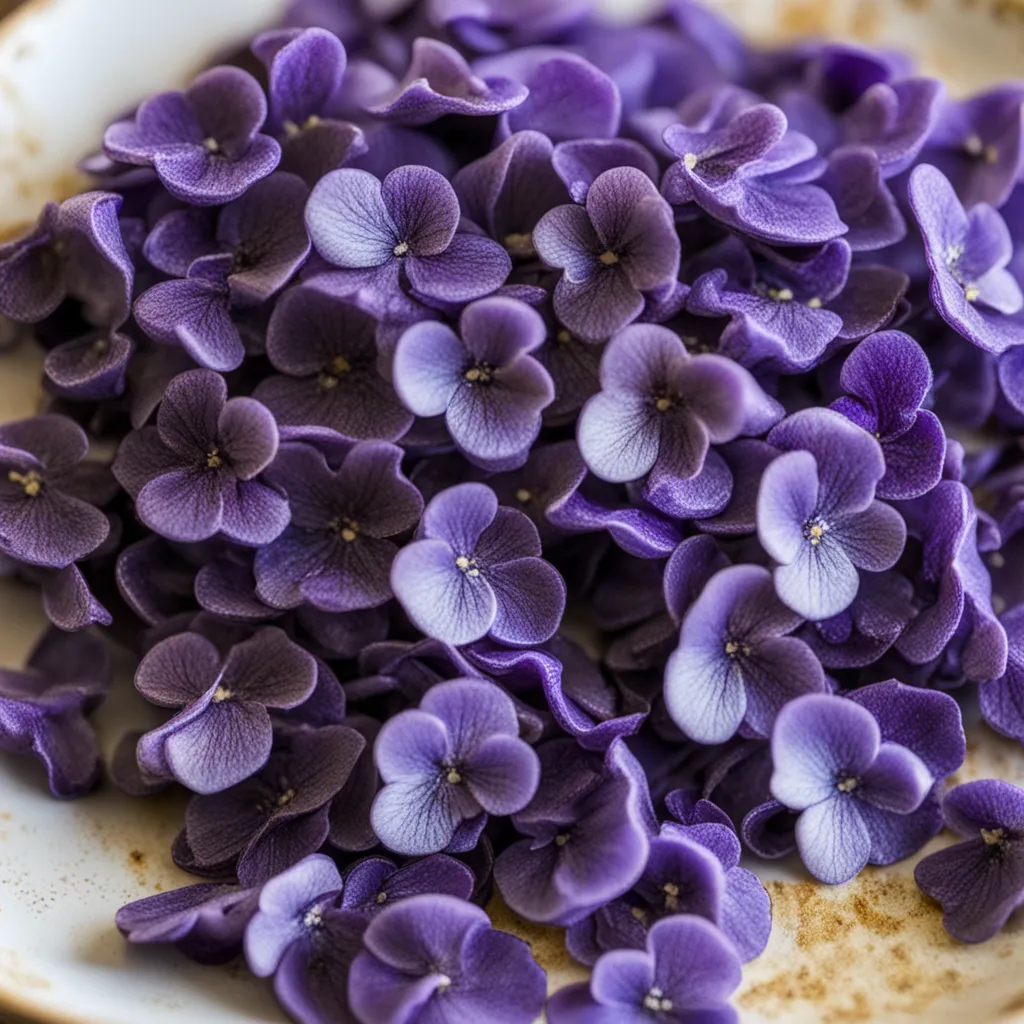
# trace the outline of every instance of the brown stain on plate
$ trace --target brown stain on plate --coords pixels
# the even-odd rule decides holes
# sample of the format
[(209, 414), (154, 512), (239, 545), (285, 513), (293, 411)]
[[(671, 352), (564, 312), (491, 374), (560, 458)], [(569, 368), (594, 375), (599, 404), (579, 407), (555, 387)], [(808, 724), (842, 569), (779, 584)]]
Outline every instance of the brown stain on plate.
[[(768, 1020), (786, 1021), (800, 1012), (801, 1019), (814, 1019), (824, 1024), (855, 1024), (926, 1016), (933, 1003), (961, 994), (970, 983), (964, 966), (972, 951), (951, 939), (942, 928), (939, 907), (926, 898), (903, 868), (899, 873), (871, 867), (845, 886), (829, 887), (809, 882), (767, 882), (773, 905), (773, 935), (767, 952), (747, 968), (738, 1000), (739, 1006)], [(1004, 945), (1013, 941), (1009, 936), (992, 941)]]

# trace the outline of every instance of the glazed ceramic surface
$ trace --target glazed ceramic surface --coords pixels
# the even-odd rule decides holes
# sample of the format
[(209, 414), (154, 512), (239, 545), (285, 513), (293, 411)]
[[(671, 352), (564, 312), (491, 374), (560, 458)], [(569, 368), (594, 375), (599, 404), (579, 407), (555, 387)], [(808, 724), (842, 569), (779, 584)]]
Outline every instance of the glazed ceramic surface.
[[(122, 903), (190, 882), (170, 861), (169, 846), (182, 818), (183, 800), (174, 794), (136, 802), (106, 786), (86, 799), (63, 805), (47, 798), (43, 774), (34, 762), (0, 756), (0, 1011), (14, 1011), (32, 1021), (68, 1024), (165, 1024), (189, 1020), (210, 1024), (284, 1021), (268, 989), (239, 966), (201, 968), (169, 949), (128, 949), (112, 925), (114, 912)], [(869, 869), (848, 885), (832, 888), (813, 884), (796, 864), (756, 866), (772, 896), (775, 925), (767, 951), (746, 969), (737, 1002), (744, 1024), (843, 1024), (927, 1021), (933, 1024), (1007, 1024), (1024, 1020), (1024, 919), (984, 946), (963, 947), (944, 935), (937, 910), (914, 887), (911, 860), (890, 869)], [(181, 84), (197, 69), (275, 18), (282, 0), (33, 0), (0, 27), (0, 238), (35, 217), (40, 204), (78, 189), (75, 162), (96, 145), (105, 124), (152, 91)], [(942, 76), (957, 93), (1020, 75), (1024, 65), (1024, 2), (1001, 0), (720, 0), (718, 5), (760, 41), (822, 34), (911, 50), (924, 71)], [(35, 591), (0, 580), (0, 664), (17, 668), (45, 624)], [(25, 348), (0, 360), (0, 421), (30, 415), (40, 404), (38, 353)], [(970, 730), (968, 763), (953, 781), (996, 775), (1024, 784), (1024, 760), (1020, 748), (977, 726)], [(527, 938), (555, 988), (584, 976), (565, 953), (560, 931), (529, 926), (498, 905), (489, 907), (496, 925)], [(132, 664), (122, 661), (115, 693), (95, 717), (108, 754), (124, 729), (157, 721), (130, 685)], [(618, 0), (619, 10), (637, 11), (638, 0)]]

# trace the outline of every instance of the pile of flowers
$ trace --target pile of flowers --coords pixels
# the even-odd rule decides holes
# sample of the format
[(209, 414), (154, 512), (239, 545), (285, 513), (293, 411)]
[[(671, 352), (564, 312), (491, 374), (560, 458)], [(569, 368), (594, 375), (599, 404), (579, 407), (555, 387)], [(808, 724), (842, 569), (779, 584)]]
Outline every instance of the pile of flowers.
[[(100, 626), (140, 655), (134, 686), (168, 716), (156, 730), (125, 735), (107, 769), (115, 784), (140, 799), (174, 784), (192, 791), (173, 860), (204, 881), (121, 908), (116, 924), (132, 943), (168, 942), (202, 962), (244, 958), (300, 1024), (477, 1021), (570, 1024), (641, 1019), (735, 1021), (728, 999), (772, 928), (769, 895), (739, 857), (798, 854), (813, 877), (832, 885), (914, 854), (948, 824), (964, 840), (921, 861), (916, 876), (959, 940), (989, 938), (1024, 897), (1024, 792), (998, 779), (945, 788), (966, 755), (960, 705), (976, 701), (992, 729), (1024, 741), (1024, 156), (1020, 83), (960, 101), (895, 55), (830, 43), (759, 52), (690, 0), (673, 0), (643, 25), (608, 25), (582, 0), (297, 0), (285, 26), (260, 35), (239, 59), (142, 103), (84, 164), (96, 188), (44, 209), (34, 229), (0, 248), (0, 312), (45, 346), (46, 412), (0, 428), (0, 551), (5, 571), (37, 586), (52, 626), (23, 672), (0, 673), (0, 745), (41, 759), (55, 797), (84, 794), (103, 772), (89, 717), (112, 681)], [(483, 908), (494, 894), (526, 920), (559, 926), (592, 981), (551, 994), (525, 942), (493, 929)]]

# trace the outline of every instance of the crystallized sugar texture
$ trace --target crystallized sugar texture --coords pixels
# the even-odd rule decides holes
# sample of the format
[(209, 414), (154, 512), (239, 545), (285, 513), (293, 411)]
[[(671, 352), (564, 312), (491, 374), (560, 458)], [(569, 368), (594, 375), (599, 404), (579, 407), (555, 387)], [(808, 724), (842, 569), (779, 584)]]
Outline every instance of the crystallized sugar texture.
[[(958, 99), (899, 56), (831, 42), (761, 53), (691, 0), (668, 0), (642, 25), (606, 25), (590, 0), (295, 0), (282, 23), (181, 91), (161, 93), (106, 130), (101, 151), (84, 160), (94, 189), (43, 209), (35, 228), (0, 247), (0, 337), (34, 334), (45, 350), (46, 411), (0, 428), (0, 560), (6, 572), (37, 586), (52, 626), (22, 672), (0, 672), (0, 747), (41, 760), (55, 797), (83, 795), (103, 773), (90, 715), (111, 684), (101, 625), (137, 655), (136, 690), (167, 713), (160, 725), (123, 736), (109, 767), (114, 783), (137, 798), (177, 785), (191, 793), (172, 857), (201, 881), (121, 908), (115, 922), (131, 943), (169, 943), (203, 963), (243, 957), (299, 1024), (530, 1024), (544, 1011), (552, 1024), (736, 1021), (729, 999), (772, 931), (769, 894), (739, 857), (789, 857), (824, 884), (912, 856), (948, 825), (962, 840), (920, 859), (915, 877), (957, 940), (986, 940), (1024, 899), (1024, 794), (1001, 779), (946, 786), (966, 756), (961, 710), (976, 703), (993, 729), (1024, 742), (1024, 87), (1014, 83)], [(527, 944), (493, 928), (483, 908), (496, 898), (527, 921), (564, 928), (568, 953), (592, 971), (590, 981), (551, 994)]]

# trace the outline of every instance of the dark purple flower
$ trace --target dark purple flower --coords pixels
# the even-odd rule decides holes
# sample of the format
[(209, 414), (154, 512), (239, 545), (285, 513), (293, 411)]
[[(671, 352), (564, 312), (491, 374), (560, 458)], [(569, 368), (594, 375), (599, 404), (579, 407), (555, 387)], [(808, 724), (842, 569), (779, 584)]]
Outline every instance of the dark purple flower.
[(278, 374), (261, 380), (253, 395), (273, 413), (279, 425), (313, 425), (331, 428), (347, 438), (395, 441), (405, 434), (413, 422), (413, 415), (404, 409), (389, 383), (378, 373), (377, 321), (355, 305), (325, 293), (318, 288), (299, 285), (286, 291), (277, 302), (267, 329), (267, 355)]
[(424, 507), (419, 493), (401, 472), (402, 450), (386, 442), (364, 441), (353, 446), (336, 471), (330, 468), (322, 455), (307, 444), (284, 444), (265, 478), (287, 494), (292, 522), (279, 537), (258, 551), (254, 565), (257, 596), (277, 608), (292, 608), (307, 603), (326, 612), (349, 612), (379, 606), (391, 597), (389, 575), (398, 547), (391, 538), (414, 528)]
[(0, 245), (0, 314), (17, 322), (29, 323), (41, 320), (53, 313), (68, 295), (81, 302), (85, 318), (96, 325), (118, 328), (129, 316), (134, 276), (132, 261), (123, 243), (118, 214), (122, 201), (121, 195), (105, 192), (88, 192), (72, 197), (59, 205), (52, 203), (45, 205), (34, 229), (26, 235)]
[(886, 472), (880, 444), (866, 431), (835, 412), (825, 409), (806, 409), (789, 417), (770, 431), (768, 442), (786, 452), (766, 467), (759, 490), (757, 511), (758, 535), (766, 550), (779, 564), (774, 573), (776, 590), (785, 604), (804, 617), (813, 621), (830, 618), (848, 608), (857, 594), (860, 570), (879, 572), (893, 567), (905, 545), (906, 525), (897, 511), (874, 498), (876, 484)]
[(140, 741), (137, 754), (141, 770), (156, 778), (174, 778), (197, 793), (214, 793), (228, 788), (261, 770), (270, 755), (273, 730), (267, 708), (294, 708), (310, 697), (316, 682), (316, 660), (275, 627), (265, 628), (246, 641), (232, 647), (223, 661), (212, 643), (196, 633), (186, 632), (162, 641), (148, 652), (135, 674), (135, 686), (148, 700), (163, 707), (183, 709), (165, 724), (145, 734)]
[(727, 1001), (742, 980), (742, 965), (731, 943), (712, 923), (694, 915), (682, 913), (657, 922), (648, 934), (645, 950), (615, 950), (606, 953), (596, 962), (590, 982), (567, 986), (547, 1001), (546, 1014), (549, 1024), (649, 1024), (651, 1020), (698, 1024), (736, 1024), (739, 1018)]
[(919, 756), (898, 743), (881, 740), (878, 723), (869, 711), (846, 699), (830, 695), (809, 694), (790, 703), (779, 712), (773, 732), (771, 794), (786, 807), (801, 813), (796, 825), (796, 841), (805, 865), (814, 876), (831, 885), (852, 879), (873, 856), (875, 811), (908, 815), (917, 810), (932, 788), (933, 776)]
[(142, 294), (134, 305), (134, 317), (150, 338), (163, 345), (180, 345), (198, 364), (226, 372), (239, 366), (245, 355), (244, 339), (233, 313), (262, 305), (288, 282), (310, 253), (310, 242), (301, 218), (309, 189), (296, 175), (279, 172), (257, 183), (220, 212), (215, 229), (206, 211), (193, 209), (171, 211), (159, 220), (145, 241), (145, 255), (154, 266), (179, 279), (161, 282)]
[(118, 397), (126, 390), (128, 363), (135, 349), (135, 342), (124, 333), (101, 329), (56, 346), (47, 355), (44, 361), (43, 371), (47, 380), (57, 394), (78, 400), (100, 400)]
[(541, 558), (541, 545), (536, 528), (525, 514), (499, 505), (494, 492), (483, 484), (467, 483), (443, 491), (431, 500), (424, 511), (417, 540), (401, 549), (391, 568), (391, 588), (414, 624), (431, 638), (460, 646), (488, 635), (502, 643), (525, 647), (547, 640), (558, 628), (565, 605), (565, 584), (556, 570)]
[(245, 960), (256, 977), (274, 976), (274, 992), (282, 1006), (298, 1021), (309, 1024), (351, 1020), (345, 993), (350, 965), (361, 947), (361, 940), (368, 918), (363, 914), (337, 907), (344, 883), (334, 862), (325, 856), (314, 853), (267, 882), (260, 891), (258, 908), (244, 931)]
[(754, 874), (738, 866), (741, 846), (732, 825), (718, 821), (682, 826), (669, 821), (651, 841), (647, 864), (639, 881), (624, 899), (612, 901), (588, 918), (570, 927), (565, 940), (573, 957), (591, 966), (603, 952), (620, 948), (644, 949), (649, 929), (661, 919), (679, 914), (695, 914), (718, 926), (745, 962), (755, 958), (764, 950), (771, 928), (771, 910), (769, 896)]
[(532, 234), (539, 220), (550, 210), (566, 202), (569, 197), (552, 164), (554, 146), (548, 137), (536, 131), (522, 131), (511, 136), (484, 156), (464, 166), (452, 179), (464, 215), (502, 245), (513, 259), (520, 261), (537, 259)]
[(418, 709), (403, 711), (385, 724), (374, 745), (375, 758), (384, 786), (374, 801), (371, 819), (374, 830), (387, 847), (406, 856), (438, 853), (448, 847), (462, 823), (484, 814), (509, 815), (523, 809), (536, 792), (540, 769), (536, 753), (520, 738), (514, 703), (498, 686), (485, 680), (459, 679), (434, 685), (421, 700)]
[(987, 779), (960, 784), (945, 795), (942, 812), (947, 826), (966, 840), (928, 855), (915, 867), (915, 879), (922, 890), (943, 905), (943, 926), (954, 938), (970, 943), (986, 941), (1000, 930), (1012, 912), (1024, 899), (1024, 791), (999, 779)]
[(944, 480), (918, 502), (913, 518), (915, 534), (922, 540), (922, 567), (917, 583), (919, 608), (916, 615), (895, 642), (895, 649), (912, 664), (924, 665), (940, 657), (957, 633), (963, 632), (963, 646), (959, 656), (965, 678), (977, 681), (999, 679), (1007, 669), (1007, 636), (992, 608), (992, 580), (979, 552), (978, 533), (978, 513), (970, 490), (960, 481)]
[(419, 858), (399, 868), (387, 857), (373, 856), (362, 859), (349, 868), (345, 876), (345, 885), (340, 904), (343, 909), (357, 910), (367, 914), (376, 914), (397, 901), (425, 893), (444, 893), (467, 901), (472, 896), (474, 888), (474, 873), (464, 863), (443, 853)]
[(935, 414), (921, 408), (933, 382), (931, 366), (923, 350), (910, 336), (898, 331), (886, 331), (865, 338), (845, 360), (839, 383), (848, 396), (832, 403), (832, 407), (876, 437), (881, 445), (886, 467), (885, 474), (876, 486), (876, 496), (887, 499), (908, 499), (917, 497), (932, 489), (941, 479), (945, 453), (945, 438), (942, 426)]
[(583, 751), (572, 739), (557, 739), (540, 746), (541, 780), (539, 789), (529, 805), (513, 817), (513, 824), (522, 837), (500, 854), (495, 863), (495, 881), (508, 906), (528, 920), (551, 924), (571, 925), (605, 903), (626, 893), (642, 875), (655, 825), (644, 771), (621, 739), (613, 739), (603, 757)]
[(665, 706), (676, 725), (690, 738), (705, 744), (723, 743), (744, 726), (746, 734), (767, 738), (776, 715), (785, 703), (801, 694), (826, 690), (823, 669), (812, 651), (802, 640), (787, 635), (801, 624), (801, 617), (786, 607), (777, 597), (770, 572), (759, 565), (738, 565), (716, 572), (683, 618), (679, 645), (666, 664), (664, 686)]
[(459, 203), (453, 188), (441, 174), (427, 167), (410, 165), (393, 170), (382, 182), (364, 170), (342, 169), (329, 173), (315, 186), (306, 209), (306, 226), (320, 256), (342, 270), (333, 272), (338, 284), (352, 292), (363, 289), (385, 300), (399, 292), (401, 280), (408, 281), (415, 295), (445, 303), (461, 303), (490, 294), (504, 283), (511, 269), (511, 261), (503, 248), (489, 238), (457, 231), (460, 215)]
[(540, 1015), (546, 992), (546, 973), (534, 962), (528, 945), (520, 939), (492, 929), (486, 913), (477, 906), (448, 895), (421, 895), (408, 898), (374, 917), (363, 936), (363, 950), (354, 962), (349, 977), (349, 1007), (362, 1024), (405, 1024), (444, 1020), (459, 1021), (484, 1020), (498, 1024), (530, 1024)]
[(726, 507), (733, 482), (727, 464), (709, 446), (730, 441), (742, 434), (760, 434), (780, 418), (782, 408), (765, 394), (749, 372), (725, 357), (706, 353), (691, 357), (681, 339), (667, 328), (655, 325), (632, 325), (613, 337), (600, 362), (602, 391), (588, 401), (580, 415), (578, 431), (579, 448), (589, 468), (602, 479), (620, 483), (647, 477), (643, 496), (659, 510), (679, 518), (714, 515)]
[(134, 118), (110, 125), (104, 137), (104, 149), (108, 156), (123, 163), (154, 167), (162, 183), (176, 198), (200, 206), (218, 205), (236, 199), (255, 182), (273, 172), (282, 154), (276, 140), (258, 133), (267, 115), (267, 104), (262, 89), (253, 77), (237, 67), (219, 66), (200, 74), (184, 92), (173, 91), (157, 94), (142, 102)]
[(268, 69), (270, 108), (268, 122), (280, 139), (282, 151), (280, 169), (298, 174), (311, 186), (325, 174), (366, 151), (367, 145), (361, 129), (337, 117), (342, 81), (347, 62), (345, 48), (335, 34), (317, 28), (303, 29), (281, 29), (265, 32), (252, 42), (252, 51)]
[(937, 168), (920, 164), (911, 174), (908, 190), (909, 201), (924, 240), (925, 253), (931, 273), (930, 297), (938, 313), (958, 333), (987, 352), (998, 354), (1013, 346), (1024, 343), (1024, 323), (1014, 316), (1024, 308), (1024, 296), (1016, 279), (1006, 268), (1013, 254), (1013, 244), (1008, 228), (999, 213), (987, 203), (978, 203), (967, 212), (957, 197), (951, 184)]
[(24, 671), (0, 670), (0, 748), (14, 753), (34, 755), (46, 768), (51, 794), (63, 799), (81, 796), (94, 787), (101, 774), (100, 750), (93, 730), (86, 718), (106, 697), (111, 681), (109, 650), (100, 638), (84, 633), (69, 634), (51, 628), (39, 641), (30, 655)]
[(155, 425), (132, 432), (121, 443), (113, 467), (116, 478), (135, 500), (137, 513), (145, 525), (169, 539), (186, 542), (204, 540), (220, 532), (237, 543), (254, 546), (267, 544), (281, 533), (289, 521), (288, 503), (279, 493), (255, 479), (269, 465), (277, 451), (278, 433), (272, 414), (257, 401), (246, 397), (227, 398), (227, 387), (221, 375), (201, 368), (180, 374), (167, 385)]
[(861, 338), (889, 322), (908, 285), (906, 276), (889, 267), (851, 263), (851, 249), (845, 240), (833, 240), (806, 261), (797, 261), (777, 254), (756, 263), (747, 247), (733, 237), (703, 253), (688, 265), (691, 273), (710, 265), (695, 280), (686, 305), (690, 312), (701, 316), (731, 316), (731, 322), (722, 333), (717, 351), (759, 371), (794, 373), (818, 364), (839, 339)]
[(97, 498), (93, 481), (96, 464), (83, 461), (88, 454), (89, 442), (85, 432), (70, 419), (53, 413), (0, 425), (0, 552), (33, 565), (63, 568), (97, 549), (107, 539), (110, 529), (108, 517), (91, 503)]
[(657, 161), (643, 145), (630, 139), (612, 138), (584, 138), (560, 142), (553, 152), (551, 160), (552, 166), (576, 203), (584, 203), (590, 187), (603, 172), (620, 167), (633, 167), (643, 172), (653, 181), (657, 183), (659, 172)]
[(197, 884), (147, 897), (123, 906), (116, 912), (115, 923), (122, 934), (132, 944), (173, 943), (182, 953), (202, 963), (213, 964), (226, 963), (234, 959), (241, 951), (246, 926), (257, 909), (259, 894), (257, 890), (213, 882)]
[(661, 192), (674, 207), (694, 203), (726, 226), (769, 242), (792, 245), (805, 245), (826, 242), (843, 234), (847, 227), (837, 216), (835, 205), (825, 189), (810, 183), (820, 177), (825, 165), (811, 139), (799, 132), (787, 131), (787, 119), (781, 110), (768, 104), (758, 104), (735, 113), (727, 107), (695, 128), (680, 124), (668, 126), (663, 140), (679, 160), (666, 171)]
[(828, 165), (818, 183), (833, 197), (838, 215), (848, 228), (844, 238), (854, 252), (873, 251), (901, 242), (907, 236), (907, 225), (896, 199), (884, 180), (877, 152), (866, 146), (840, 146), (828, 156)]
[(540, 431), (542, 410), (554, 400), (554, 388), (548, 373), (530, 354), (545, 342), (547, 331), (542, 316), (523, 302), (495, 296), (468, 305), (461, 314), (458, 334), (446, 325), (430, 320), (413, 325), (402, 335), (394, 354), (393, 374), (395, 391), (408, 410), (421, 417), (443, 416), (451, 437), (468, 459), (485, 467), (510, 468), (509, 462), (522, 464)]
[(423, 126), (451, 114), (482, 116), (494, 116), (522, 104), (529, 91), (522, 85), (504, 76), (477, 77), (457, 50), (435, 39), (418, 38), (414, 41), (407, 71), (400, 82), (393, 82), (366, 103), (367, 112), (378, 118), (407, 126)]
[(969, 209), (979, 203), (986, 203), (998, 208), (1003, 205), (1020, 176), (1024, 154), (1022, 147), (1022, 110), (1024, 106), (1024, 90), (1018, 82), (1011, 82), (962, 100), (945, 97), (940, 106), (939, 115), (928, 139), (924, 158), (943, 172), (953, 185), (964, 207)]
[(518, 107), (502, 115), (499, 121), (498, 139), (525, 130), (542, 132), (556, 143), (571, 139), (611, 139), (617, 136), (621, 123), (622, 103), (617, 85), (608, 75), (580, 54), (545, 46), (534, 46), (479, 59), (474, 65), (478, 73), (507, 76), (523, 84), (529, 90), (526, 99)]
[(573, 204), (560, 206), (545, 214), (533, 231), (533, 245), (544, 262), (563, 271), (554, 292), (554, 311), (568, 329), (589, 341), (602, 341), (637, 318), (644, 308), (644, 294), (675, 285), (679, 264), (679, 241), (671, 211), (648, 176), (632, 166), (604, 171), (589, 188), (585, 206)]
[(294, 732), (272, 755), (260, 773), (223, 792), (193, 796), (187, 805), (183, 838), (190, 860), (189, 869), (203, 875), (231, 865), (243, 885), (256, 885), (283, 871), (320, 848), (328, 837), (330, 804), (344, 786), (364, 746), (364, 739), (356, 730), (339, 724)]

